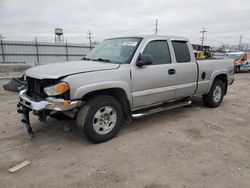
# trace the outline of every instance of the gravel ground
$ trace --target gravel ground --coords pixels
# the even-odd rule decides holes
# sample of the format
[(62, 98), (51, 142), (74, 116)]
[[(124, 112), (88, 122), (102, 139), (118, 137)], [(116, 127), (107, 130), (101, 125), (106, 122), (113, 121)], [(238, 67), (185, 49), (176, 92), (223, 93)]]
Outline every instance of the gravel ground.
[[(96, 145), (90, 143), (75, 130), (69, 133), (63, 133), (63, 127), (66, 122), (50, 120), (47, 124), (39, 122), (35, 116), (30, 119), (37, 137), (31, 142), (24, 133), (19, 116), (16, 112), (17, 94), (0, 90), (1, 109), (0, 134), (0, 187), (79, 187), (137, 187), (158, 188), (162, 187), (173, 188), (202, 188), (233, 188), (237, 187), (244, 188), (250, 187), (250, 99), (249, 72), (235, 75), (236, 81), (229, 89), (228, 93), (220, 107), (213, 109), (207, 108), (203, 106), (200, 98), (194, 98), (192, 107), (185, 107), (152, 115), (141, 119), (134, 120), (132, 124), (123, 126), (118, 136), (108, 142)], [(7, 169), (25, 160), (31, 160), (30, 165), (14, 173), (10, 173)]]

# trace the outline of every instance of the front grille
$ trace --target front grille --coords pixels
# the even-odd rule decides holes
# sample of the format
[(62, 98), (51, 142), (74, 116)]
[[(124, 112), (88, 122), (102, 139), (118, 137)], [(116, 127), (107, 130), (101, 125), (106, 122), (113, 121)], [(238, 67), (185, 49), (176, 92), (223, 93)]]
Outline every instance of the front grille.
[(47, 96), (45, 92), (44, 93), (44, 88), (49, 86), (54, 85), (58, 83), (58, 80), (54, 79), (38, 79), (30, 77), (28, 77), (26, 78), (27, 82), (27, 95), (31, 98), (36, 101), (40, 101), (45, 99)]

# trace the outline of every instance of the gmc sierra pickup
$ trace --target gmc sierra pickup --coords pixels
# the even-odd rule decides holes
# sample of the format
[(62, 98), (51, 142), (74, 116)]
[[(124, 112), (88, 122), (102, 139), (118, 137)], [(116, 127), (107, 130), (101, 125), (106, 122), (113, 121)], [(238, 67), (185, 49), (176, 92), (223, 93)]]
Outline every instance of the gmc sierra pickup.
[(33, 137), (33, 133), (29, 119), (29, 113), (32, 111), (34, 115), (37, 115), (41, 121), (46, 121), (48, 117), (59, 119), (74, 119), (79, 131), (90, 141), (96, 143), (107, 141), (115, 136), (124, 122), (130, 122), (133, 118), (137, 118), (154, 113), (191, 104), (190, 96), (201, 95), (205, 105), (212, 108), (219, 106), (227, 92), (228, 86), (234, 82), (234, 64), (233, 60), (210, 60), (196, 61), (194, 55), (191, 44), (188, 39), (182, 37), (170, 36), (160, 36), (148, 35), (146, 36), (133, 36), (107, 39), (95, 48), (86, 56), (80, 61), (43, 65), (28, 69), (25, 74), (25, 78), (27, 82), (27, 87), (20, 91), (20, 100), (17, 105), (18, 107), (18, 112), (22, 114), (22, 122), (28, 134)]

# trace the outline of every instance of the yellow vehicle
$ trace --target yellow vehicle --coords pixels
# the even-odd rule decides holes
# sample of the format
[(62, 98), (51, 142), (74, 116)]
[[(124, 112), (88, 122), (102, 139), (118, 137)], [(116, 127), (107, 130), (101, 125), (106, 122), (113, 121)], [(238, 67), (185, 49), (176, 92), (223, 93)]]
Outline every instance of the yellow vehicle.
[(204, 51), (195, 51), (194, 54), (195, 54), (195, 58), (198, 59), (205, 59), (206, 57)]
[(213, 55), (211, 51), (211, 47), (209, 46), (205, 46), (198, 44), (192, 44), (192, 46), (194, 50), (194, 52), (196, 59), (212, 59), (213, 57)]

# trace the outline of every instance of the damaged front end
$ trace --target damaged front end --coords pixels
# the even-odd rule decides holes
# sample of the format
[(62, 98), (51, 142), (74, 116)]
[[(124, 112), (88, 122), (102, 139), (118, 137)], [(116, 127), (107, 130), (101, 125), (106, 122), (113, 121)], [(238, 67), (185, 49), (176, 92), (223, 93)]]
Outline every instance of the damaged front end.
[[(17, 105), (17, 112), (23, 115), (21, 120), (26, 132), (32, 140), (33, 136), (34, 138), (34, 133), (31, 127), (30, 122), (30, 112), (33, 112), (33, 114), (38, 116), (40, 121), (46, 122), (48, 117), (56, 117), (56, 115), (60, 114), (72, 119), (78, 111), (78, 107), (81, 105), (82, 101), (80, 100), (70, 100), (70, 92), (69, 88), (64, 88), (58, 83), (63, 83), (58, 80), (53, 79), (43, 79), (43, 80), (27, 77), (27, 84), (25, 89), (21, 90), (19, 94), (20, 99)], [(55, 86), (55, 92), (53, 89)]]

